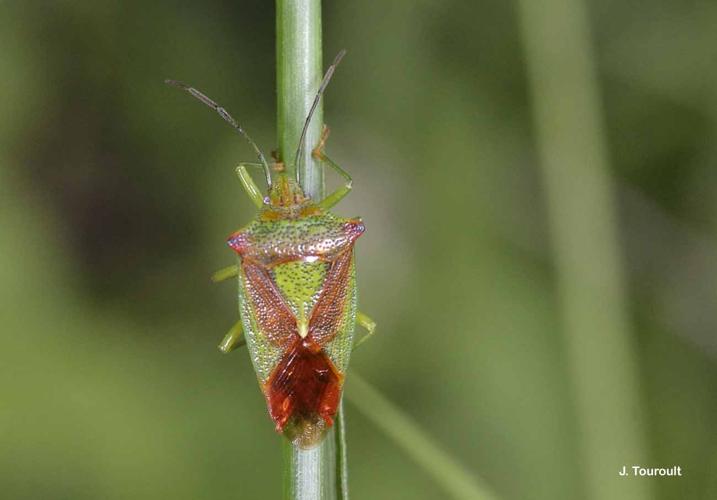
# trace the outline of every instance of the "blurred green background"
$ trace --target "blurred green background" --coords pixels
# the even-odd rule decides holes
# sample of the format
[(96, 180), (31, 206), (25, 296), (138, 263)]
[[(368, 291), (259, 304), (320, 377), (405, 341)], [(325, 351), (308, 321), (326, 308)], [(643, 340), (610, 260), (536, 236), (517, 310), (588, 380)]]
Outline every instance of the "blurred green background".
[[(237, 317), (234, 284), (211, 285), (209, 273), (234, 261), (224, 237), (252, 218), (253, 210), (232, 170), (239, 161), (253, 159), (250, 149), (216, 115), (162, 82), (166, 77), (189, 81), (228, 108), (266, 151), (275, 146), (274, 11), (272, 2), (31, 1), (0, 3), (0, 339), (0, 497), (11, 499), (186, 499), (279, 498), (281, 489), (280, 437), (274, 433), (245, 350), (223, 357), (215, 346)], [(358, 243), (360, 302), (379, 324), (376, 338), (356, 353), (352, 365), (503, 499), (577, 499), (591, 496), (585, 477), (579, 422), (562, 317), (518, 13), (514, 2), (490, 1), (336, 1), (324, 3), (325, 60), (345, 46), (349, 52), (326, 95), (325, 117), (333, 131), (327, 152), (354, 176), (354, 190), (336, 211), (365, 218), (367, 232)], [(614, 189), (633, 355), (646, 466), (682, 466), (683, 478), (625, 479), (648, 482), (657, 499), (717, 499), (717, 314), (717, 140), (717, 7), (713, 1), (661, 0), (629, 2), (591, 0), (588, 4)], [(446, 499), (446, 493), (363, 415), (373, 410), (347, 404), (350, 485), (354, 499)], [(615, 463), (606, 480), (613, 480), (623, 463)]]

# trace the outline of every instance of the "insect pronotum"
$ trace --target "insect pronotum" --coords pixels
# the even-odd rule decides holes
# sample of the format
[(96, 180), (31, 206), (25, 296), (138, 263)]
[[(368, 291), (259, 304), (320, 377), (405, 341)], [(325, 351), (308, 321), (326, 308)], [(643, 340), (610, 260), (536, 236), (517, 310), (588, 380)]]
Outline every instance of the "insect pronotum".
[[(321, 200), (313, 200), (304, 193), (299, 184), (299, 163), (308, 126), (321, 97), (345, 51), (341, 51), (326, 72), (305, 121), (294, 160), (296, 179), (288, 177), (283, 163), (276, 160), (270, 165), (257, 145), (227, 111), (198, 90), (178, 81), (166, 80), (168, 84), (179, 87), (212, 108), (251, 144), (260, 163), (240, 163), (236, 170), (242, 185), (259, 211), (253, 220), (228, 238), (228, 245), (238, 254), (238, 264), (218, 271), (212, 278), (217, 281), (237, 276), (240, 319), (224, 338), (219, 347), (224, 353), (246, 343), (275, 428), (298, 446), (307, 448), (318, 444), (332, 424), (340, 401), (344, 379), (352, 350), (374, 333), (375, 323), (366, 315), (358, 311), (354, 256), (354, 242), (365, 231), (361, 218), (341, 218), (328, 211), (351, 190), (351, 177), (323, 153), (329, 129), (324, 126), (320, 141), (312, 151), (312, 156), (323, 165), (332, 168), (346, 180), (342, 186)], [(268, 186), (268, 194), (264, 197), (248, 171), (248, 167), (262, 167)], [(356, 322), (367, 330), (366, 335), (358, 341), (353, 341)]]

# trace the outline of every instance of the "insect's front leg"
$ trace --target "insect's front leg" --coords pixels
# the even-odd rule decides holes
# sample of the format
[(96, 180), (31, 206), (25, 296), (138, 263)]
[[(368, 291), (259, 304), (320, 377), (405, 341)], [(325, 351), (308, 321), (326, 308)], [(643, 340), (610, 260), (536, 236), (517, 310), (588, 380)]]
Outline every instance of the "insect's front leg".
[(318, 160), (324, 165), (328, 166), (333, 169), (345, 179), (345, 184), (319, 202), (318, 205), (324, 209), (329, 209), (335, 205), (351, 191), (352, 187), (352, 179), (349, 174), (327, 156), (323, 151), (331, 129), (324, 125), (319, 143), (312, 151), (312, 156)]
[(356, 317), (357, 324), (364, 328), (367, 332), (362, 338), (355, 342), (353, 349), (355, 349), (362, 344), (367, 340), (372, 337), (375, 331), (376, 327), (376, 322), (368, 316), (360, 311), (358, 311)]
[(246, 340), (243, 334), (243, 327), (240, 319), (228, 332), (218, 346), (219, 350), (226, 354), (246, 344)]
[(262, 208), (264, 202), (264, 198), (261, 191), (249, 173), (247, 167), (263, 168), (263, 165), (259, 163), (249, 163), (243, 162), (236, 168), (236, 172), (245, 190), (250, 198), (257, 208)]

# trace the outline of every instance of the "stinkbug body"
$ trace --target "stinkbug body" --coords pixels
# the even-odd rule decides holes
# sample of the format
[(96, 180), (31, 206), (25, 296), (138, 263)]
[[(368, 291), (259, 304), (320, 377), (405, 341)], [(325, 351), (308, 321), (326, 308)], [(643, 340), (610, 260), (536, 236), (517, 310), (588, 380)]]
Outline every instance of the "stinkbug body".
[[(300, 447), (307, 448), (319, 443), (332, 424), (340, 402), (343, 384), (352, 350), (374, 332), (375, 322), (358, 311), (354, 255), (354, 242), (365, 231), (361, 218), (341, 218), (328, 211), (351, 190), (351, 178), (322, 151), (329, 130), (325, 127), (320, 143), (311, 151), (314, 158), (337, 171), (347, 180), (343, 186), (322, 200), (316, 201), (305, 195), (297, 180), (288, 176), (282, 163), (276, 162), (270, 167), (260, 150), (228, 112), (196, 89), (175, 81), (167, 82), (182, 88), (215, 110), (251, 143), (261, 164), (242, 164), (236, 169), (243, 186), (258, 209), (256, 217), (247, 225), (229, 237), (228, 244), (238, 255), (238, 264), (214, 273), (216, 282), (237, 275), (240, 320), (227, 334), (219, 347), (225, 353), (246, 342), (274, 427)], [(298, 161), (308, 125), (324, 90), (344, 52), (342, 50), (327, 71), (305, 122), (295, 161), (295, 171), (299, 171)], [(246, 169), (254, 166), (263, 167), (269, 189), (264, 197)], [(358, 342), (354, 342), (354, 330), (357, 323), (367, 329), (367, 334)]]

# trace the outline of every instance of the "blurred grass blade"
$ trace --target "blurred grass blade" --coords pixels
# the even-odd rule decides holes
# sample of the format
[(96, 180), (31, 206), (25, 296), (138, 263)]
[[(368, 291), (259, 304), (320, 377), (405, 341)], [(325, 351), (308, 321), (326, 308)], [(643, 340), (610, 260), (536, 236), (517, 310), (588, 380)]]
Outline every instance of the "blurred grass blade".
[(573, 398), (578, 421), (580, 456), (586, 482), (586, 498), (612, 500), (640, 500), (649, 498), (648, 482), (622, 479), (618, 473), (622, 466), (645, 463), (636, 368), (631, 344), (632, 334), (627, 310), (612, 185), (602, 123), (601, 108), (585, 0), (518, 0), (519, 12), (541, 166), (557, 275), (557, 283)]
[(469, 472), (457, 461), (447, 453), (422, 430), (412, 419), (353, 371), (347, 379), (345, 395), (355, 406), (361, 412), (413, 458), (417, 464), (454, 498), (465, 500), (496, 500), (497, 498), (477, 477)]

